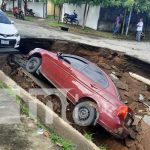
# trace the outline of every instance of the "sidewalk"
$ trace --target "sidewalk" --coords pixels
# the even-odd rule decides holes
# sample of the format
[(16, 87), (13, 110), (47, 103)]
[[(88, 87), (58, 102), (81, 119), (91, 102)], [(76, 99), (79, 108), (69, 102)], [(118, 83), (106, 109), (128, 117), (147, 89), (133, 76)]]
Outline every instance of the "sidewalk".
[(16, 102), (13, 97), (10, 96), (7, 92), (0, 88), (0, 150), (49, 150), (57, 150), (51, 142), (50, 139), (46, 137), (43, 135), (38, 134), (38, 128), (35, 122), (25, 115), (20, 115), (20, 110), (19, 106)]
[(78, 34), (68, 33), (70, 32), (64, 32), (56, 29), (50, 28), (42, 27), (37, 24), (31, 22), (13, 19), (15, 21), (15, 25), (18, 29), (22, 37), (45, 38), (53, 39), (66, 40), (74, 42), (76, 42), (91, 45), (93, 46), (111, 49), (117, 51), (123, 52), (128, 55), (131, 56), (135, 57), (139, 59), (148, 63), (150, 63), (150, 42), (139, 42), (141, 43), (134, 41), (116, 40), (107, 39), (99, 37), (90, 36)]

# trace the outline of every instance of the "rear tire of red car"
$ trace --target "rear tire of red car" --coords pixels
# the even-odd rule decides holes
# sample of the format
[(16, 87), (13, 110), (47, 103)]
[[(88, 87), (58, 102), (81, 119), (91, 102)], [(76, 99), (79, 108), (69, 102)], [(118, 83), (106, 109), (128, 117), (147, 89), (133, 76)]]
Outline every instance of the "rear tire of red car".
[(28, 72), (33, 74), (36, 73), (37, 69), (40, 67), (41, 63), (41, 58), (37, 57), (31, 57), (28, 61), (26, 65), (26, 69)]
[(97, 116), (97, 112), (95, 106), (94, 108), (93, 102), (87, 101), (83, 102), (82, 102), (76, 105), (73, 111), (73, 119), (76, 124), (80, 126), (89, 126), (94, 124)]

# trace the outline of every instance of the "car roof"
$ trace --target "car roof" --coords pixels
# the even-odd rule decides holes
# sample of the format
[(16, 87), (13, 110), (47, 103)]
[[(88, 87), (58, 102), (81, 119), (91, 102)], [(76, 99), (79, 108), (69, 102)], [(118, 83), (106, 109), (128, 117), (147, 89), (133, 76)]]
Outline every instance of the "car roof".
[(91, 62), (86, 59), (83, 58), (79, 56), (68, 54), (63, 54), (60, 56), (65, 57), (69, 57), (77, 59), (86, 63), (86, 64), (90, 64)]

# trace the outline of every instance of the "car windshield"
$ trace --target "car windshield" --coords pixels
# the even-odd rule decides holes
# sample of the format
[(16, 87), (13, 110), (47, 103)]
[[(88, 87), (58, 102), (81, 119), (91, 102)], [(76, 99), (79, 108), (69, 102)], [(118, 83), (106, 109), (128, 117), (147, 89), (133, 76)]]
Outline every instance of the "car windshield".
[(10, 20), (8, 19), (4, 13), (0, 12), (0, 23), (9, 24), (11, 24)]
[(65, 60), (64, 61), (68, 62), (71, 66), (79, 71), (84, 67), (88, 64), (87, 63), (79, 59), (74, 57), (65, 56), (61, 57)]
[(94, 65), (90, 65), (92, 64), (89, 65), (85, 68), (82, 70), (82, 73), (86, 76), (92, 80), (96, 83), (100, 85), (101, 87), (105, 88), (109, 87), (107, 86), (109, 85), (107, 80), (104, 74), (100, 69), (101, 68), (99, 68)]

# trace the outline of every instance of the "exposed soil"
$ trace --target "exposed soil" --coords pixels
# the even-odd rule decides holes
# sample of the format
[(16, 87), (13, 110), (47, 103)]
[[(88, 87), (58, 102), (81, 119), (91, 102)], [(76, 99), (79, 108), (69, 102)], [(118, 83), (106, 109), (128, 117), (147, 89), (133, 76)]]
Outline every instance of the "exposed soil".
[[(129, 72), (133, 72), (143, 76), (150, 79), (150, 66), (136, 60), (129, 58), (125, 56), (121, 53), (113, 52), (109, 50), (92, 48), (79, 45), (68, 45), (68, 43), (63, 43), (65, 44), (55, 42), (52, 46), (50, 50), (52, 51), (56, 51), (58, 50), (64, 53), (69, 53), (73, 54), (78, 55), (87, 59), (96, 64), (101, 68), (108, 74), (114, 74), (120, 80), (115, 83), (121, 96), (123, 102), (127, 103), (130, 108), (133, 109), (136, 114), (142, 116), (149, 113), (146, 106), (139, 102), (139, 94), (143, 95), (145, 100), (150, 100), (150, 87), (149, 87), (143, 83), (136, 80), (129, 76)], [(88, 132), (93, 134), (93, 142), (98, 145), (106, 145), (108, 149), (114, 150), (118, 150), (120, 149), (124, 150), (133, 149), (141, 150), (146, 149), (144, 150), (149, 150), (150, 144), (150, 140), (148, 136), (150, 133), (150, 127), (143, 122), (139, 122), (141, 123), (141, 130), (138, 135), (136, 140), (126, 140), (126, 144), (121, 140), (115, 138), (102, 128), (98, 125), (94, 127), (84, 128), (84, 129), (73, 124), (71, 125), (83, 133)], [(25, 89), (34, 88), (39, 87), (27, 75), (23, 73), (22, 69), (13, 68), (3, 61), (0, 64), (2, 70), (13, 79), (21, 86)], [(53, 95), (45, 98), (41, 96), (37, 97), (45, 104), (47, 100), (51, 100), (54, 104), (53, 108), (56, 113), (60, 115), (61, 113), (60, 111), (61, 107), (58, 98)], [(69, 120), (70, 119), (71, 113), (73, 106), (70, 104), (68, 111)]]

